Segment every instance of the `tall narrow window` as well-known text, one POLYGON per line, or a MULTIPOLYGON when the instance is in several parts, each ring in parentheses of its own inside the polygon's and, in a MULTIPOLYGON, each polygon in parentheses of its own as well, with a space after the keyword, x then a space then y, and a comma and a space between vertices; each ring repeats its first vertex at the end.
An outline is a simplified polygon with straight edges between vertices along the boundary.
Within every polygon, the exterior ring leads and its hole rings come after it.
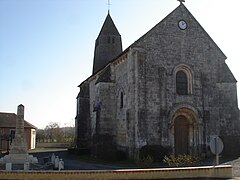
POLYGON ((112 38, 112 44, 116 43, 115 42, 115 38, 113 36, 112 38))
POLYGON ((176 74, 176 90, 177 94, 182 95, 187 95, 188 93, 188 81, 187 74, 183 71, 178 71, 176 74))
POLYGON ((124 101, 123 103, 124 97, 123 92, 121 92, 120 97, 120 108, 123 108, 123 105, 124 101))

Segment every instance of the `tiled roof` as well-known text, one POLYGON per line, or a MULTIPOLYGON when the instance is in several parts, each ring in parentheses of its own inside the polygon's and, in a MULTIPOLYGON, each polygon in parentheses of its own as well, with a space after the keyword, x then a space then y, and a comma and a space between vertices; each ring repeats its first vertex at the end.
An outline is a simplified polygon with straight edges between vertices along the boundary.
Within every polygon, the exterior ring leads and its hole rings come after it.
MULTIPOLYGON (((0 128, 2 127, 15 128, 16 126, 16 121, 17 115, 14 113, 4 113, 0 112, 0 128)), ((37 127, 36 127, 25 120, 24 121, 24 127, 26 128, 30 128, 37 129, 37 127)))

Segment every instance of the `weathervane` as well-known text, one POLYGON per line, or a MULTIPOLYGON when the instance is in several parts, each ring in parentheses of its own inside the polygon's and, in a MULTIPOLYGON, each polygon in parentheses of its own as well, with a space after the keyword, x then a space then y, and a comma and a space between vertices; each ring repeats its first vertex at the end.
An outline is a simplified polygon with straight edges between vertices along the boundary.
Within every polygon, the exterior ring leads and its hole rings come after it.
POLYGON ((176 0, 179 1, 181 4, 186 1, 184 0, 176 0))

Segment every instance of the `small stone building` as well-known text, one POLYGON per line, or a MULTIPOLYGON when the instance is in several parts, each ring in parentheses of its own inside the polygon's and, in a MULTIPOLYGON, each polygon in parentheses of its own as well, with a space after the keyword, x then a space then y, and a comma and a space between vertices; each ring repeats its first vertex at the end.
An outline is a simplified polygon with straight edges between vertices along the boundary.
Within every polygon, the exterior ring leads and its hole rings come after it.
MULTIPOLYGON (((13 139, 15 135, 16 127, 16 123, 17 115, 14 113, 6 113, 0 112, 0 151, 5 151, 9 150, 13 139)), ((36 141, 36 130, 37 128, 33 125, 26 121, 24 121, 24 130, 25 142, 28 150, 29 149, 35 149, 36 141)))
POLYGON ((209 144, 212 136, 217 135, 221 137, 225 145, 224 154, 240 153, 240 122, 236 86, 236 79, 225 62, 226 56, 184 5, 182 3, 160 22, 126 49, 122 51, 121 37, 109 13, 95 42, 93 74, 79 85, 80 91, 77 97, 76 136, 76 144, 78 148, 90 148, 93 155, 102 157, 104 153, 110 154, 116 151, 125 151, 129 158, 138 158, 140 149, 149 145, 156 145, 171 149, 172 154, 192 154, 205 155, 209 153, 209 144))

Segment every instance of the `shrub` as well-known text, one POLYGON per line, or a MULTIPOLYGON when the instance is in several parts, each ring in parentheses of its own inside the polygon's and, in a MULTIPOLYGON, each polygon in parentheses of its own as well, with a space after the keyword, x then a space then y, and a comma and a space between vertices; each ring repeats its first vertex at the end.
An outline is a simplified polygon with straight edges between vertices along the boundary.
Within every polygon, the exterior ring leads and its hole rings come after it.
POLYGON ((147 146, 143 146, 140 150, 139 156, 140 160, 146 159, 149 155, 151 157, 154 162, 161 162, 165 156, 168 156, 170 152, 170 149, 162 146, 160 145, 145 145, 147 146))
POLYGON ((163 162, 167 164, 172 167, 180 167, 193 166, 197 165, 200 159, 198 157, 190 155, 179 155, 175 157, 175 156, 172 155, 168 157, 166 156, 164 157, 163 162))

